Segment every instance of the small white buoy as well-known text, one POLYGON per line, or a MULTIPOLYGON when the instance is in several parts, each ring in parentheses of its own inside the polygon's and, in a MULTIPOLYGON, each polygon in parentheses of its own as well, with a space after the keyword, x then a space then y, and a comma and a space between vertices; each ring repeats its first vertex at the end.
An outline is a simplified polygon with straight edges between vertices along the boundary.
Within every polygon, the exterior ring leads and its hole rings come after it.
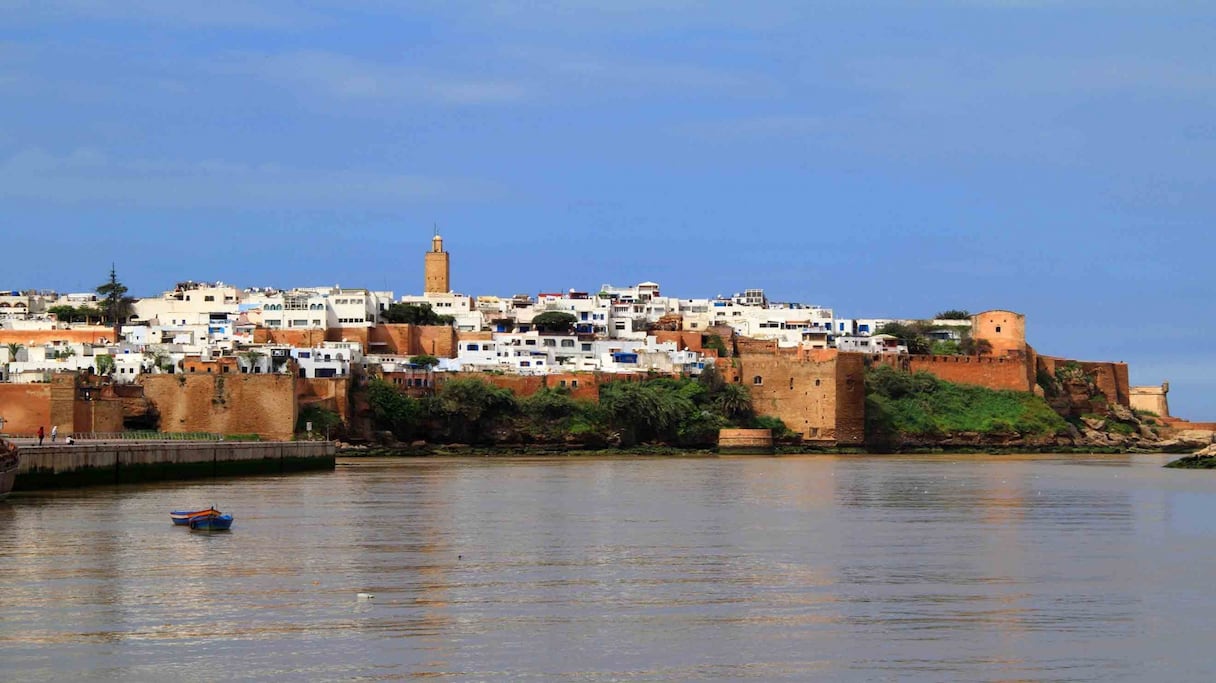
POLYGON ((357 593, 357 599, 362 600, 370 600, 374 598, 374 594, 365 592, 357 593))

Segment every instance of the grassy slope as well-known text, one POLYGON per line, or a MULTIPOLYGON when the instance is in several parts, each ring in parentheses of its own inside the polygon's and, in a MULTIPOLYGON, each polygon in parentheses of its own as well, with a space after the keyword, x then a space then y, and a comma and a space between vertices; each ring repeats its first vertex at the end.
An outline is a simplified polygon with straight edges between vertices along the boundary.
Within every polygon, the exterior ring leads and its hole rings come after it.
POLYGON ((983 434, 1005 434, 1036 435, 1053 434, 1066 430, 1066 423, 1042 398, 1030 393, 994 390, 945 382, 924 373, 905 375, 885 366, 870 371, 867 376, 867 431, 871 433, 893 433, 920 436, 934 436, 960 432, 977 432, 983 434))

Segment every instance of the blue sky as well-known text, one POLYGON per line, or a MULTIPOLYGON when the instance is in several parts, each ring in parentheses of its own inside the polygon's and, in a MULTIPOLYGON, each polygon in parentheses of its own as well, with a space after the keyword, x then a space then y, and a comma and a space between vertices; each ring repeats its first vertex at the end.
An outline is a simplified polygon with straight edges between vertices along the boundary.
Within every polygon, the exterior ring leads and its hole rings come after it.
POLYGON ((184 279, 281 286, 336 284, 419 292, 431 225, 438 224, 452 254, 453 287, 468 294, 508 294, 656 280, 670 296, 712 296, 762 286, 773 298, 832 306, 841 317, 924 317, 948 308, 1008 308, 1027 314, 1030 342, 1044 354, 1130 362, 1133 384, 1170 380, 1173 412, 1194 419, 1216 419, 1216 325, 1212 314, 1216 155, 1216 10, 1196 2, 953 0, 921 2, 378 2, 0 0, 0 217, 6 254, 0 287, 87 290, 104 280, 111 261, 135 294, 152 295, 184 279))

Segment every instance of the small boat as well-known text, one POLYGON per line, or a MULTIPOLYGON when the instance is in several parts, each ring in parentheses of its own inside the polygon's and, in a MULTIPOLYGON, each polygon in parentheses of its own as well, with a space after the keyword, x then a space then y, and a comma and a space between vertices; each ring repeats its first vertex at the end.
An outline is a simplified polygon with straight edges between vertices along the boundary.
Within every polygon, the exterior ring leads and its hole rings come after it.
POLYGON ((217 514, 215 515, 202 515, 194 517, 189 520, 189 528, 193 531, 222 531, 229 530, 233 522, 233 515, 225 514, 217 514))
POLYGON ((221 514, 216 508, 212 507, 211 508, 196 510, 181 510, 171 511, 170 516, 174 525, 185 526, 189 525, 191 519, 202 516, 217 516, 221 514))
MULTIPOLYGON (((0 437, 0 500, 6 497, 14 486, 20 461, 19 451, 16 445, 0 437)), ((3 419, 0 419, 0 427, 3 423, 3 419)))

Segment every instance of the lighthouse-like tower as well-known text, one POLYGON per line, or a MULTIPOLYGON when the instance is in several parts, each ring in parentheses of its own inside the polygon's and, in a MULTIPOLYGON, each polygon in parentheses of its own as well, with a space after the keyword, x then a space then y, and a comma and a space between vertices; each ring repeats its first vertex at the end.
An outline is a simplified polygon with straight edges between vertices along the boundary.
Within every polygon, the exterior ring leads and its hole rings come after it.
POLYGON ((425 256, 424 273, 425 277, 424 294, 445 293, 451 292, 449 279, 450 271, 449 254, 444 250, 442 237, 436 232, 432 239, 432 248, 425 256))

